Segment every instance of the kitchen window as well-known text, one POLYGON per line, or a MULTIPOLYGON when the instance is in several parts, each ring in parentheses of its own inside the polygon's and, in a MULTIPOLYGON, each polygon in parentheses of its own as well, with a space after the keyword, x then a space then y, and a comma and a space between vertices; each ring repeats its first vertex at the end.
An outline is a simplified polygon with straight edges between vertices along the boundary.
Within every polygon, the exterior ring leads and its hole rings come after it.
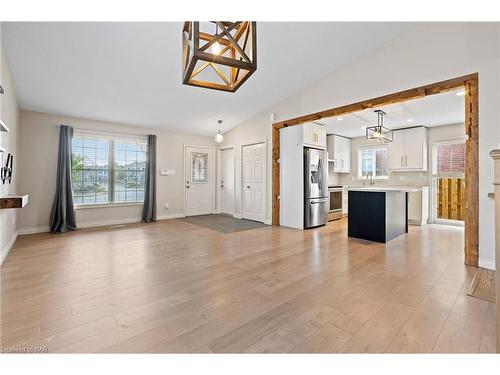
POLYGON ((144 173, 146 162, 146 140, 127 140, 97 135, 75 133, 72 143, 72 182, 74 202, 76 206, 109 204, 114 203, 141 203, 144 199, 144 173))
POLYGON ((370 173, 374 179, 388 179, 387 154, 387 146, 379 146, 381 147, 360 148, 358 151, 358 179, 367 179, 370 173))

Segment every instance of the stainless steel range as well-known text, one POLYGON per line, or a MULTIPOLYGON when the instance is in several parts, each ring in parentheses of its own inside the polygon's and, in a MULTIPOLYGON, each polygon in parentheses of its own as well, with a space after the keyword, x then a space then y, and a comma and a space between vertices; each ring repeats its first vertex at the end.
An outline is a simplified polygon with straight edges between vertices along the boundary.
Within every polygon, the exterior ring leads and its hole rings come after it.
POLYGON ((336 220, 342 218, 343 214, 343 206, 342 208, 343 200, 343 186, 329 186, 329 202, 328 217, 328 221, 336 220))

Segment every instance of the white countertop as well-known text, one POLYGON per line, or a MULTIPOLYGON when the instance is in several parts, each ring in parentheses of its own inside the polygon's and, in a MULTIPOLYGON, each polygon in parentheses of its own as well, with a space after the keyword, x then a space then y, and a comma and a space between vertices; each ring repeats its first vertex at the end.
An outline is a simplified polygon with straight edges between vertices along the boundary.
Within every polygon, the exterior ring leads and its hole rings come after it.
POLYGON ((357 191, 378 192, 397 191, 406 192, 417 192, 422 190, 422 187, 416 186, 349 186, 348 189, 350 191, 357 191))

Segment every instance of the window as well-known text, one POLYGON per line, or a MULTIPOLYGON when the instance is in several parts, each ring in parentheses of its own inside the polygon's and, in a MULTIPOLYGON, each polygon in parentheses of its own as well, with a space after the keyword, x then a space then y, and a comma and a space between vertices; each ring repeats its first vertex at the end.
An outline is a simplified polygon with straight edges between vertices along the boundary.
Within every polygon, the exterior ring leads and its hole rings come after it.
POLYGON ((131 202, 142 202, 144 198, 144 172, 146 161, 146 143, 141 141, 127 140, 122 140, 94 135, 83 135, 75 134, 72 143, 72 176, 73 194, 75 205, 84 205, 131 202))
POLYGON ((443 142, 434 144, 433 151, 434 155, 433 170, 434 175, 448 176, 455 175, 463 175, 465 171, 465 142, 450 142, 448 143, 443 142))
POLYGON ((370 172, 374 179, 388 179, 387 160, 387 146, 380 146, 382 147, 363 148, 358 150, 358 179, 367 179, 370 172))

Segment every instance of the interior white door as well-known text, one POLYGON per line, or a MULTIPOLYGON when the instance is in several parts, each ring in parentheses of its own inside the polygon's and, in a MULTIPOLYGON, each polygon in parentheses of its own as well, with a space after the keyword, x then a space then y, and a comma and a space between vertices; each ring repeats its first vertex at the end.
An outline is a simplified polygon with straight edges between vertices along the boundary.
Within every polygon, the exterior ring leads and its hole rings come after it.
POLYGON ((209 148, 193 147, 186 147, 185 152, 185 215, 188 216, 208 214, 213 214, 214 200, 213 189, 214 183, 213 178, 214 174, 213 167, 213 150, 209 148))
POLYGON ((220 156, 221 156, 221 169, 220 182, 221 212, 232 215, 234 210, 234 149, 232 148, 221 150, 220 156))
POLYGON ((243 171, 242 180, 243 184, 242 189, 242 217, 248 219, 263 222, 265 221, 265 203, 266 181, 266 152, 264 143, 261 143, 253 145, 245 146, 242 149, 242 155, 243 171))

